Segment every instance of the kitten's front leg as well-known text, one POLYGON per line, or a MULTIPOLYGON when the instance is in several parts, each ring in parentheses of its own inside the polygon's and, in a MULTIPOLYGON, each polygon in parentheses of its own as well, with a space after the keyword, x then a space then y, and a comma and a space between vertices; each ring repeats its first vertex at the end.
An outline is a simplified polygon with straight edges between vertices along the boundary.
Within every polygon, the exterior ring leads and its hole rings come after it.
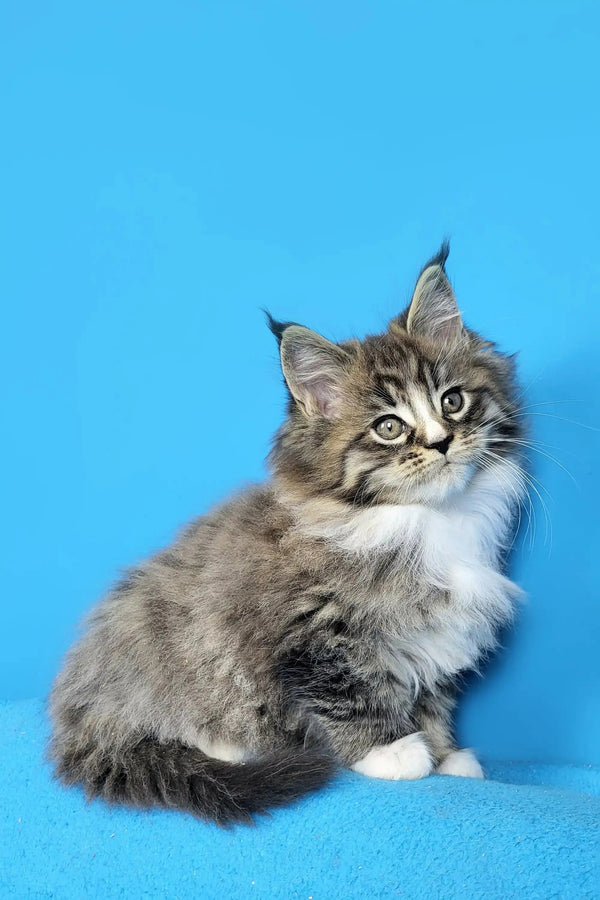
POLYGON ((419 698, 415 712, 415 718, 427 737, 434 756, 437 774, 476 778, 484 778, 483 769, 471 749, 458 749, 452 736, 451 717, 455 702, 455 692, 451 685, 439 687, 435 692, 424 691, 419 698))
POLYGON ((307 737, 314 736, 329 747, 343 765, 369 777, 393 780, 422 778, 430 774, 434 767, 435 759, 425 734, 415 732, 410 710, 411 704, 407 696, 405 706, 398 700, 397 691, 384 676, 376 678, 340 647, 310 645, 296 648, 281 660, 279 670, 289 696, 293 697, 302 713, 307 737))

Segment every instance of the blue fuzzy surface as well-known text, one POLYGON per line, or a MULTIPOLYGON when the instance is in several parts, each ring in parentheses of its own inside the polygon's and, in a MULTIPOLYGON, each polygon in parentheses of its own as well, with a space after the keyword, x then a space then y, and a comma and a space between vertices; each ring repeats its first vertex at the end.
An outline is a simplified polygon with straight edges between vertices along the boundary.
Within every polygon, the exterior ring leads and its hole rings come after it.
POLYGON ((381 782, 344 772, 325 790, 259 821, 255 828, 241 827, 226 831, 173 812, 141 813, 86 803, 78 790, 64 790, 53 782, 43 756, 48 724, 39 700, 0 704, 0 896, 15 898, 191 898, 302 898, 306 900, 397 897, 448 900, 455 898, 600 898, 598 823, 600 819, 600 769, 569 765, 489 764, 487 781, 435 776, 416 782, 381 782))

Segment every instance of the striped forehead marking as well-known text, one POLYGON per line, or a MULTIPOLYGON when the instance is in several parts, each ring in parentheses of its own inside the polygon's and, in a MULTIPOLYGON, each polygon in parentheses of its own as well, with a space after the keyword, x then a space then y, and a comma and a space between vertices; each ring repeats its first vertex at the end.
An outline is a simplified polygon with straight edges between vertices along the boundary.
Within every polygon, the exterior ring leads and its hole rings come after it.
POLYGON ((411 406, 415 413, 416 417, 416 426, 423 432, 426 444, 433 444, 443 440, 447 436, 448 432, 444 425, 437 420, 432 403, 432 399, 422 390, 416 389, 410 392, 409 398, 411 406))

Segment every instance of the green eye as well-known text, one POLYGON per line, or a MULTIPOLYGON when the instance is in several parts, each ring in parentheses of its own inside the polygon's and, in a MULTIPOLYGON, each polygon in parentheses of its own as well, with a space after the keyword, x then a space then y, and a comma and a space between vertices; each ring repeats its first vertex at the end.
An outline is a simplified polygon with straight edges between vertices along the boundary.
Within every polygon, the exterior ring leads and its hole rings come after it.
POLYGON ((464 407, 464 397, 461 391, 457 389, 452 389, 444 394, 442 398, 442 409, 444 413, 451 414, 459 412, 464 407))
POLYGON ((378 420, 372 427, 378 436, 387 441, 391 441, 396 439, 403 434, 406 429, 406 425, 401 419, 396 416, 387 416, 378 420))

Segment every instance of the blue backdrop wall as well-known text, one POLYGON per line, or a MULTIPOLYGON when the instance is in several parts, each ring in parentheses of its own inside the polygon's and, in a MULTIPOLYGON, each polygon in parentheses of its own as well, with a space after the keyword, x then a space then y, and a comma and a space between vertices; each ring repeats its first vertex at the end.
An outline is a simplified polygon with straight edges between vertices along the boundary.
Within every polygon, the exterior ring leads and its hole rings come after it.
POLYGON ((600 762, 600 616, 598 592, 599 319, 598 50, 600 7, 594 2, 308 2, 11 2, 2 5, 0 180, 2 196, 2 605, 0 697, 43 695, 81 616, 121 568, 166 543, 179 525, 246 480, 261 478, 270 435, 280 420, 284 400, 275 348, 258 308, 308 324, 335 339, 378 329, 407 302, 418 269, 447 233, 453 239, 449 268, 467 322, 520 356, 538 450, 534 463, 543 505, 534 493, 531 528, 523 528, 513 566, 530 596, 502 653, 470 687, 458 717, 462 739, 489 757, 600 762), (219 417, 234 408, 243 440, 219 439, 219 417))

